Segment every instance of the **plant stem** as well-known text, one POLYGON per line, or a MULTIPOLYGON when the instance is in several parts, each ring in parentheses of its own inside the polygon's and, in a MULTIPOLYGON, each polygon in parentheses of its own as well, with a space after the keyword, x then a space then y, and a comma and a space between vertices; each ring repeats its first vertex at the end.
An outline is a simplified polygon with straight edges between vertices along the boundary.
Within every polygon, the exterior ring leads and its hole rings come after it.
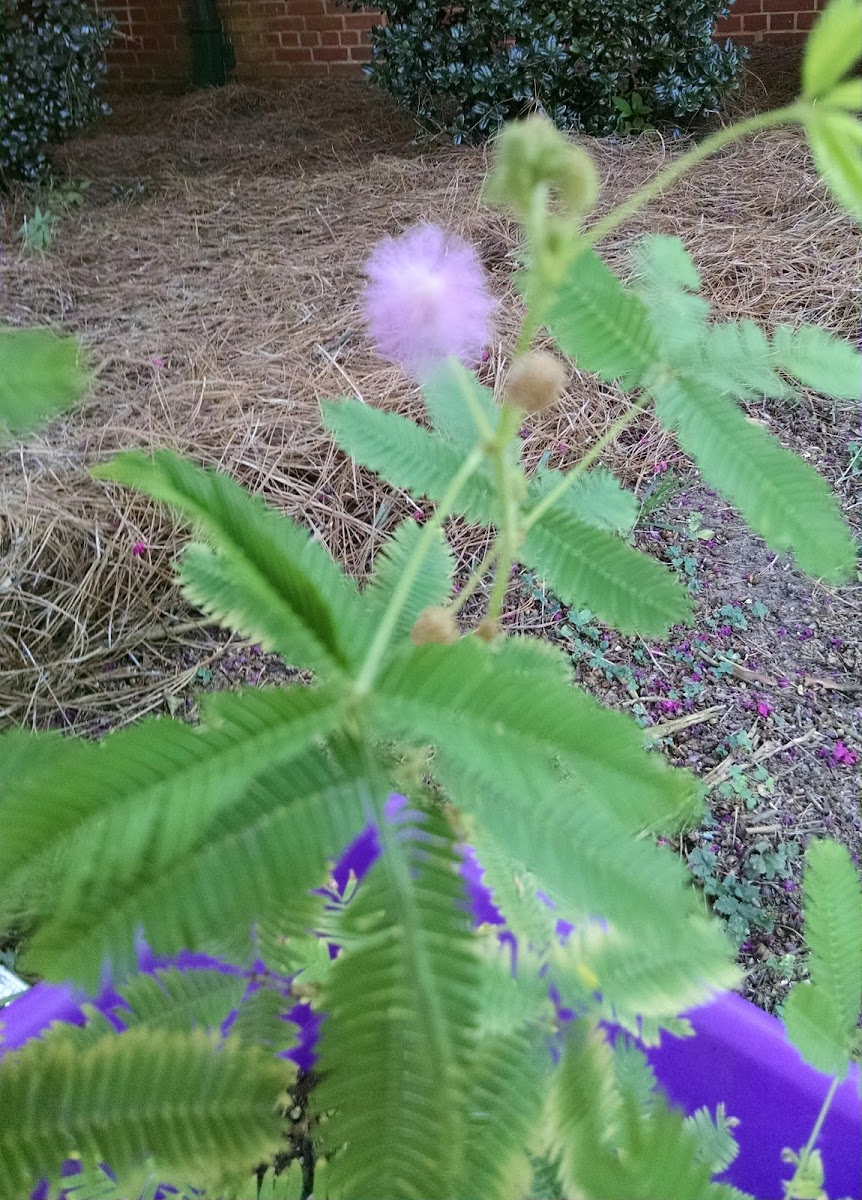
POLYGON ((575 481, 600 457, 603 452, 636 417, 644 408, 650 397, 644 395, 627 409, 606 431, 593 446, 544 498, 530 511, 523 524, 525 534, 549 509, 553 507, 575 481))
POLYGON ((833 1099, 839 1085, 838 1076, 834 1076, 831 1082, 807 1142, 800 1154, 797 1166, 792 1178, 786 1186, 786 1200, 791 1200, 796 1195, 795 1186, 798 1178, 806 1169, 810 1156, 814 1150, 833 1099))
POLYGON ((721 149, 742 137, 775 126, 794 123, 800 119, 804 106, 798 101, 790 105, 751 117, 715 132, 684 153, 657 176, 649 181, 609 213, 585 234, 577 250, 593 246, 627 220, 641 208, 659 195, 685 173, 721 149))
POLYGON ((494 540, 481 561, 471 574, 467 582, 451 603, 449 609, 453 616, 457 615, 462 609, 498 558, 499 554, 499 534, 494 540))
POLYGON ((545 268, 546 276, 542 303, 534 303, 527 313, 516 344, 515 357, 527 351, 544 320, 544 315, 565 273, 584 251, 594 246, 691 169, 724 147, 745 136, 775 126, 794 123, 802 119, 806 105, 797 100, 793 104, 762 114, 758 114, 715 132, 681 155, 663 171, 636 191, 587 231, 574 237, 568 253, 559 255, 550 265, 538 247, 532 247, 535 262, 545 268))
POLYGON ((476 447, 465 460, 458 472, 453 478, 431 517, 426 524, 413 552, 405 565, 400 580, 391 597, 354 685, 354 694, 361 697, 368 693, 376 678, 394 632, 399 617, 425 558, 437 533, 450 513, 451 508, 463 486, 476 471, 482 462, 484 455, 482 448, 476 447))

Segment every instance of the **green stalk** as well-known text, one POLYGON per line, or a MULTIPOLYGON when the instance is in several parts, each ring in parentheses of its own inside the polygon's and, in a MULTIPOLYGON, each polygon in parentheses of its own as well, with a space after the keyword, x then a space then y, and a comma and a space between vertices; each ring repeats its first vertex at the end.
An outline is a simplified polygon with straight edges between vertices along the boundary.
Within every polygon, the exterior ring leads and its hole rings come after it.
POLYGON ((811 1155, 814 1150, 833 1099, 839 1085, 839 1078, 835 1075, 832 1080, 807 1142, 800 1154, 797 1167, 791 1180, 786 1185, 786 1200, 793 1200, 796 1195, 795 1185, 800 1176, 804 1173, 811 1155))
POLYGON ((359 697, 366 695, 370 690, 376 678, 391 641, 397 621, 435 536, 450 513, 451 508, 462 488, 479 467, 484 457, 483 449, 477 446, 467 458, 449 485, 431 517, 426 524, 413 552, 405 566, 398 584, 391 597, 354 685, 354 694, 359 697))
POLYGON ((563 478, 528 514, 523 524, 523 532, 526 533, 566 492, 577 479, 600 457, 603 452, 636 417, 643 410, 649 398, 645 395, 627 409, 606 431, 593 446, 563 478))
MULTIPOLYGON (((515 357, 527 351, 543 322, 545 313, 564 274, 584 251, 592 247, 638 212, 643 207, 661 194, 687 172, 726 146, 743 137, 776 126, 795 123, 803 119, 806 106, 801 100, 769 112, 755 115, 712 134, 684 153, 657 176, 641 187, 587 231, 574 237, 568 253, 559 255, 549 265, 539 246, 531 246, 536 264, 541 266, 543 281, 546 285, 543 291, 543 303, 533 305, 527 314, 516 345, 515 357)), ((531 231, 537 225, 534 219, 528 227, 528 238, 532 242, 531 231)))
POLYGON ((494 540, 479 564, 472 572, 465 585, 449 605, 449 610, 454 617, 458 614, 483 580, 499 556, 499 545, 500 539, 498 535, 494 540))

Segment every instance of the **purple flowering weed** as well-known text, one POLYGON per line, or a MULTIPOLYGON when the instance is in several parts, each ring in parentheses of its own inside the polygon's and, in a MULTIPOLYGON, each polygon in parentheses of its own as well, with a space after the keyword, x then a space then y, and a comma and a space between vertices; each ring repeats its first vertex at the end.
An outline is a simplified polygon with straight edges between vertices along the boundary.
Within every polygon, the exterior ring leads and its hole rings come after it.
POLYGON ((490 337, 494 301, 488 293, 485 273, 474 249, 462 239, 429 223, 411 228, 397 239, 387 238, 376 247, 366 265, 369 282, 365 294, 365 310, 370 331, 381 356, 400 365, 415 378, 450 355, 470 366, 478 362, 490 337))

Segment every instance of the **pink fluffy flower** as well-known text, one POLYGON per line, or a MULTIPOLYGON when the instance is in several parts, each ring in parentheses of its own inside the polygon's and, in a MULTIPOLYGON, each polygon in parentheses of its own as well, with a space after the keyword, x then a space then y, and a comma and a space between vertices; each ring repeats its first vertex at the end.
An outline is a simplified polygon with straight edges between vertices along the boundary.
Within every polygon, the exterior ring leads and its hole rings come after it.
POLYGON ((417 376, 450 354, 470 366, 479 361, 491 331, 491 316, 495 305, 487 290, 485 273, 473 248, 460 238, 428 223, 411 228, 397 239, 388 238, 377 246, 365 267, 369 280, 365 295, 365 309, 369 328, 381 357, 401 364, 410 374, 417 376))

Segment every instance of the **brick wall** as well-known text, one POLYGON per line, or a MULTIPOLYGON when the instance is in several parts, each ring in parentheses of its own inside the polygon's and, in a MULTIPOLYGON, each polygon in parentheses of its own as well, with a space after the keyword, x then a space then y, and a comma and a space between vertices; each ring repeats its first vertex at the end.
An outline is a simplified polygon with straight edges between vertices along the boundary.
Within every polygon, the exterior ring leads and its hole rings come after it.
POLYGON ((816 17, 819 10, 825 7, 827 0, 735 0, 729 16, 718 23, 715 37, 723 39, 729 37, 736 42, 747 44, 802 44, 816 17))
MULTIPOLYGON (((339 74, 359 75, 369 55, 369 29, 379 18, 364 12, 355 13, 331 0, 219 0, 218 10, 236 53, 237 64, 232 78, 242 83, 282 78, 339 74)), ((109 80, 118 86, 182 86, 188 82, 190 73, 190 46, 183 0, 98 0, 101 8, 111 11, 116 16, 118 37, 109 54, 109 80)))
MULTIPOLYGON (((359 74, 368 56, 369 30, 376 17, 370 12, 355 13, 332 0, 219 0, 219 10, 236 52, 237 66, 232 77, 241 83, 328 74, 359 74)), ((109 54, 110 80, 117 86, 181 87, 189 83, 190 51, 183 0, 98 0, 101 6, 115 13, 119 37, 109 54)), ((735 0, 730 15, 719 24, 716 36, 747 43, 791 43, 803 41, 818 11, 827 0, 735 0)))

